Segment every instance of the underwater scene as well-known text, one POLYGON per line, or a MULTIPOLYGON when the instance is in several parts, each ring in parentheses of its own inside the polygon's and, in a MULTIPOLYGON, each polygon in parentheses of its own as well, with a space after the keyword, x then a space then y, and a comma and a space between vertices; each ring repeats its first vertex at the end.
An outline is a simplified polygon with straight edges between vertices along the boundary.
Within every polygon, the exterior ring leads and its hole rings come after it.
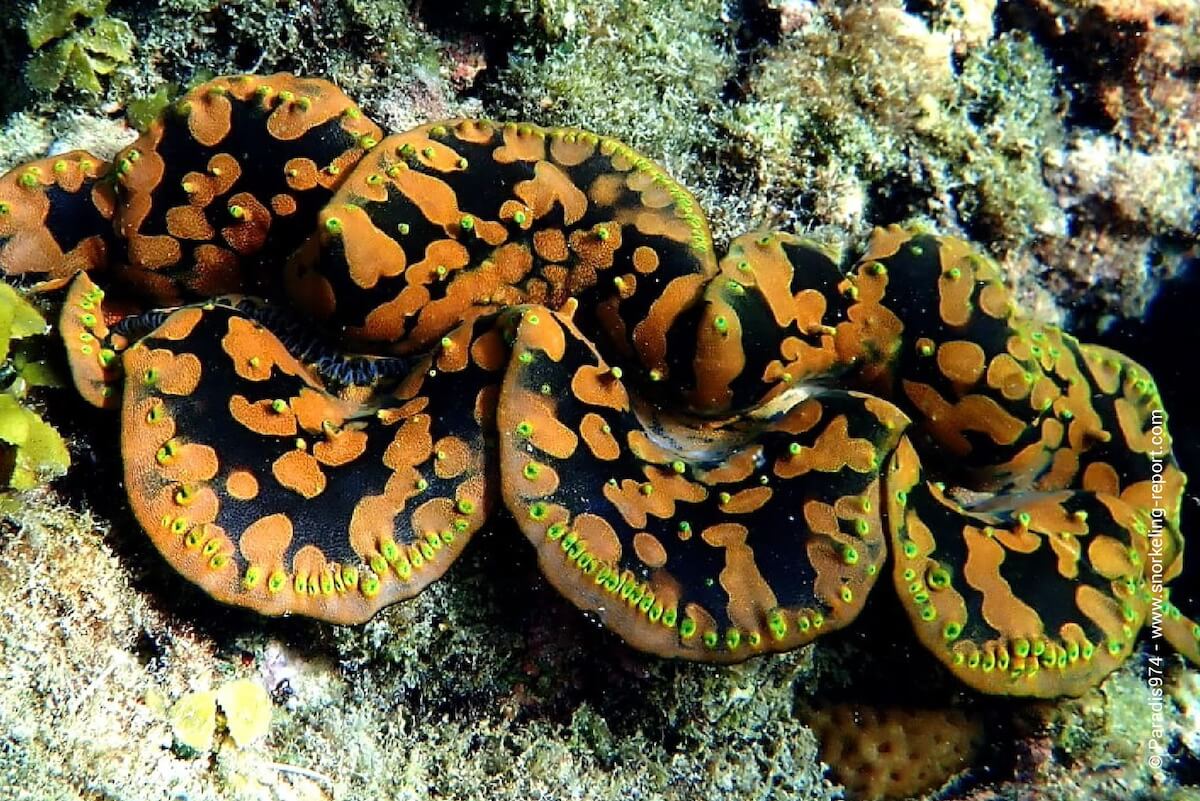
POLYGON ((0 801, 712 801, 1200 801, 1200 554, 1184 545, 1200 528, 1200 381, 1195 370, 1200 272, 1200 1, 1176 0, 7 0, 0 20, 0 420, 0 801))

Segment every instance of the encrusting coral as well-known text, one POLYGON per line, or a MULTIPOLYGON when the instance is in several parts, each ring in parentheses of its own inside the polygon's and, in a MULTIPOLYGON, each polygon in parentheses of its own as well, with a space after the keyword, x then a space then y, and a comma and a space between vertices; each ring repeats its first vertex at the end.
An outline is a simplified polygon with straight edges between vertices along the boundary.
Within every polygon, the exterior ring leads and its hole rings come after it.
MULTIPOLYGON (((1168 581, 1181 571, 1183 540, 1177 524, 1184 477, 1172 460, 1161 402, 1151 376, 1127 358, 1030 319, 1014 306, 995 266, 958 240, 894 228, 878 231, 857 266, 845 272, 814 243, 769 230, 738 236, 718 260, 705 218, 688 191, 627 145, 585 131, 473 120, 440 121, 387 137, 329 82, 283 75, 223 77, 194 88, 109 165, 80 151, 22 165, 0 180, 3 272, 46 291, 69 283, 60 324, 77 388, 94 405, 120 409, 126 489, 134 514, 167 561, 217 599, 271 614, 302 614, 338 622, 359 622, 438 579, 502 500, 532 543, 550 583, 637 648, 662 655, 725 663, 796 647, 854 620, 892 552, 892 577, 921 642, 967 684, 989 693, 1047 696, 1082 693, 1127 658, 1152 603, 1150 564, 1160 558, 1168 581), (91 279, 104 271, 110 296, 91 279)), ((1169 639, 1195 660, 1199 629, 1175 608, 1169 639)))
POLYGON ((217 689, 197 691, 186 694, 173 705, 170 712, 170 720, 175 742, 194 751, 203 752, 212 748, 217 725, 217 707, 223 712, 225 726, 234 742, 240 747, 245 747, 266 735, 271 721, 271 699, 261 683, 248 679, 239 679, 223 685, 217 689))
POLYGON ((846 704, 835 704, 807 710, 803 717, 821 743, 822 759, 829 764, 850 798, 866 801, 909 798, 938 788, 951 776, 970 766, 983 741, 983 723, 956 709, 929 709, 846 704))

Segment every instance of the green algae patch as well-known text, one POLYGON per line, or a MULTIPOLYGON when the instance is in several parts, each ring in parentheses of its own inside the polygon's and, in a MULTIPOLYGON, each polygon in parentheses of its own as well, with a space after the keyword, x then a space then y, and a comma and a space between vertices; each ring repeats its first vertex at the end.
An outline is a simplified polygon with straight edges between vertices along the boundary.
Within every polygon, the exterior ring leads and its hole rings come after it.
POLYGON ((40 0, 26 18, 24 27, 31 47, 38 50, 51 41, 62 37, 74 30, 77 18, 97 19, 106 12, 109 0, 40 0))
POLYGON ((102 78, 113 74, 119 66, 132 62, 136 38, 126 21, 105 15, 109 0, 41 0, 26 20, 25 29, 30 45, 35 51, 26 68, 26 77, 31 87, 50 93, 64 86, 70 86, 80 91, 95 95, 103 90, 102 78), (77 27, 81 19, 92 20, 86 27, 77 27))
MULTIPOLYGON (((24 402, 31 388, 60 386, 59 380, 47 363, 40 358, 43 336, 49 328, 40 313, 10 286, 0 283, 0 489, 19 490, 31 489, 65 473, 70 463, 69 453, 60 435, 24 402)), ((7 500, 0 495, 0 514, 5 510, 7 500)))
POLYGON ((0 395, 0 452, 8 464, 0 465, 0 476, 8 474, 7 485, 10 489, 22 490, 31 489, 44 481, 62 474, 69 464, 69 454, 59 434, 33 411, 23 407, 10 395, 0 395))
POLYGON ((40 312, 24 299, 10 285, 0 284, 0 360, 8 357, 12 340, 17 340, 36 335, 46 333, 47 325, 40 312))
POLYGON ((130 123, 137 130, 144 133, 150 125, 181 91, 177 84, 162 84, 151 94, 135 98, 128 103, 126 113, 130 123))

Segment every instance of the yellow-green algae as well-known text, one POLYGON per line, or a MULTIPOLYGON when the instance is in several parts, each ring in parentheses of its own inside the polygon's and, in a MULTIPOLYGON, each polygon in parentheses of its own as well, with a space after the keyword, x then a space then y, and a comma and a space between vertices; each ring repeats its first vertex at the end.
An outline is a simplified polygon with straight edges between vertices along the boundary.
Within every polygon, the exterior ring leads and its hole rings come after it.
POLYGON ((77 18, 93 19, 101 17, 106 11, 109 0, 37 0, 25 18, 24 27, 30 46, 37 50, 55 39, 63 37, 74 30, 77 18))
POLYGON ((26 66, 26 77, 32 87, 47 92, 52 92, 65 84, 92 95, 99 95, 103 88, 101 79, 114 73, 118 67, 131 61, 136 40, 128 24, 122 19, 105 15, 109 0, 39 0, 26 18, 25 29, 29 44, 36 51, 26 66), (76 27, 80 19, 90 20, 85 27, 76 27))
POLYGON ((144 132, 155 119, 179 93, 179 87, 172 84, 163 84, 150 94, 135 98, 128 103, 126 113, 130 123, 139 131, 144 132))
POLYGON ((0 283, 0 514, 10 508, 14 500, 3 494, 3 490, 28 490, 65 473, 70 463, 70 457, 61 435, 25 402, 31 388, 60 386, 59 380, 43 357, 44 344, 40 342, 49 329, 40 312, 9 285, 0 283))

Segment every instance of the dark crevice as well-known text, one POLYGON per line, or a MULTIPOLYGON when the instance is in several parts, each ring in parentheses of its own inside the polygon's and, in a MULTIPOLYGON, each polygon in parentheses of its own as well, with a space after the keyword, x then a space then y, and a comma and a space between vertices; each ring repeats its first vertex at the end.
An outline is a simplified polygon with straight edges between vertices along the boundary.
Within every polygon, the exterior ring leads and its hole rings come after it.
POLYGON ((733 34, 737 58, 736 68, 721 91, 721 100, 732 105, 742 102, 749 96, 752 75, 764 54, 780 42, 780 12, 764 0, 734 0, 731 13, 740 23, 733 34))
MULTIPOLYGON (((924 180, 924 176, 907 172, 892 171, 871 182, 871 191, 868 197, 868 204, 862 215, 864 219, 874 219, 891 221, 901 219, 912 214, 919 214, 927 212, 930 200, 936 193, 928 180, 924 180)), ((909 154, 909 164, 915 169, 920 170, 920 162, 909 154)))
POLYGON ((507 2, 477 0, 459 3, 434 2, 430 0, 419 0, 413 7, 413 16, 446 43, 447 48, 473 48, 481 51, 485 66, 461 92, 463 98, 486 99, 488 88, 496 82, 509 63, 510 55, 515 47, 531 43, 545 52, 549 46, 545 42, 545 34, 536 28, 537 20, 514 12, 507 2))
POLYGON ((1107 82, 1121 83, 1128 67, 1135 62, 1143 45, 1141 40, 1145 26, 1109 19, 1097 6, 1064 23, 1054 14, 1032 2, 1000 3, 996 16, 998 35, 1016 30, 1029 33, 1059 71, 1061 83, 1066 89, 1069 101, 1064 123, 1068 127, 1081 127, 1109 133, 1116 122, 1104 108, 1102 93, 1098 91, 1099 84, 1107 82))
POLYGON ((0 93, 0 120, 16 111, 28 107, 32 98, 32 94, 26 82, 22 79, 24 66, 31 54, 27 38, 23 30, 11 21, 0 25, 0 75, 11 76, 0 93))
POLYGON ((1186 748, 1177 745, 1176 750, 1171 753, 1173 760, 1171 764, 1171 771, 1180 787, 1195 787, 1200 786, 1200 757, 1186 748))
MULTIPOLYGON (((1177 277, 1165 282, 1152 300, 1142 318, 1121 320, 1097 334, 1098 343, 1121 351, 1144 366, 1154 376, 1168 414, 1174 454, 1184 473, 1193 477, 1183 500, 1181 529, 1185 534, 1200 531, 1200 484, 1196 479, 1200 474, 1200 408, 1195 400, 1200 396, 1200 375, 1187 352, 1196 341, 1195 324, 1196 309, 1200 307, 1200 255, 1193 251, 1191 258, 1177 277)), ((1190 614, 1200 613, 1200 560, 1189 550, 1190 558, 1184 558, 1184 573, 1171 584, 1172 600, 1190 614)), ((1096 326, 1094 318, 1085 313, 1074 316, 1076 325, 1096 326)))

